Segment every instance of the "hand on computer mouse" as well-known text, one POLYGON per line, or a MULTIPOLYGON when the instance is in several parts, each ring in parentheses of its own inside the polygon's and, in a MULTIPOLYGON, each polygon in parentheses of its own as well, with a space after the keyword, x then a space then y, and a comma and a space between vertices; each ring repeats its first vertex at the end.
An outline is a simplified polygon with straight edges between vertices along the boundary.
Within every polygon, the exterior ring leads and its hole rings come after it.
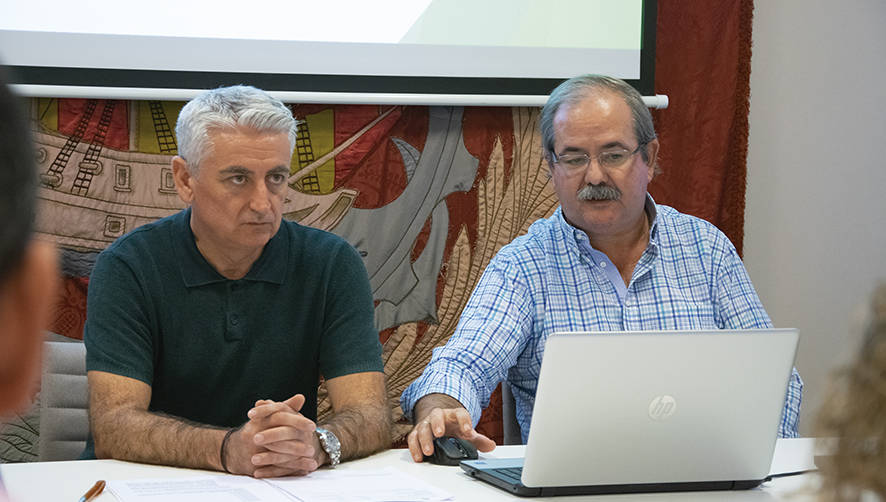
POLYGON ((434 439, 434 452, 430 455, 424 456, 424 460, 439 465, 458 465, 463 460, 474 460, 478 458, 477 448, 474 445, 465 439, 449 436, 445 436, 434 439))
POLYGON ((431 394, 420 399, 415 407, 416 424, 411 432, 407 436, 407 441, 411 456, 415 462, 422 462, 426 456, 432 456, 435 450, 435 440, 441 437, 448 436, 458 437, 469 442, 478 450, 484 452, 492 451, 496 446, 494 441, 473 429, 471 417, 467 410, 451 397, 439 394, 431 394))

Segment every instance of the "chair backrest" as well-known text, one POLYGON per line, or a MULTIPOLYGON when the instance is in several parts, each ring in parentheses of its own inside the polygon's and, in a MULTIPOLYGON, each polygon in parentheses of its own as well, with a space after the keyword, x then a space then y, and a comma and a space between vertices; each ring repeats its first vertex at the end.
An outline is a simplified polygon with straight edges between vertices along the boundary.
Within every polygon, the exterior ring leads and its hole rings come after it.
POLYGON ((523 444, 520 426, 517 421, 515 407, 515 400, 507 382, 506 381, 501 383, 502 395, 502 414, 503 436, 503 443, 506 445, 516 445, 523 444))
POLYGON ((39 461, 72 460, 78 458, 83 451, 89 431, 88 416, 88 390, 85 359, 86 351, 83 342, 44 342, 44 362, 40 398, 39 461))

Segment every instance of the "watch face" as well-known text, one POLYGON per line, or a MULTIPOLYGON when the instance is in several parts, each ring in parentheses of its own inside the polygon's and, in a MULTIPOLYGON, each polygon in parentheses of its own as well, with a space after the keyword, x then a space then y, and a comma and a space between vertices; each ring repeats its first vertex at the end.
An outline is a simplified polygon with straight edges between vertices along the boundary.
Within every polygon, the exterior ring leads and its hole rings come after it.
POLYGON ((321 445, 328 455, 330 459, 330 463, 333 467, 339 463, 340 459, 340 443, 335 434, 328 430, 317 427, 316 432, 321 445))
POLYGON ((340 443, 337 437, 332 433, 326 430, 326 438, 330 448, 336 450, 340 450, 340 443))

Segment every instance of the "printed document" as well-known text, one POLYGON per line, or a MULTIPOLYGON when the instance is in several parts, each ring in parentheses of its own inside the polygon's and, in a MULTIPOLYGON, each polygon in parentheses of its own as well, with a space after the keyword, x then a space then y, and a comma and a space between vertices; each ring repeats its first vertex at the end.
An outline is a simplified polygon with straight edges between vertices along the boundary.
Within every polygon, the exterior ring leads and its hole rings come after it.
POLYGON ((164 478, 138 479, 108 482, 108 489, 122 502, 241 502, 252 501, 281 502, 324 502, 341 501, 364 502, 382 501, 391 502, 409 501, 430 502, 452 500, 452 495, 419 479, 391 467, 379 470, 323 470, 314 472, 307 476, 265 479, 218 474, 181 478, 164 478))

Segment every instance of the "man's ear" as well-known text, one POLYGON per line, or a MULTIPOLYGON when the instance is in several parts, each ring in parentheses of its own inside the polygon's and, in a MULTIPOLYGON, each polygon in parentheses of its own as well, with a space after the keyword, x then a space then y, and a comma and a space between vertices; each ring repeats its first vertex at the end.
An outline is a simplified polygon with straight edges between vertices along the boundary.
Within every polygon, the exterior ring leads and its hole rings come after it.
POLYGON ((28 404, 31 391, 36 389, 41 367, 44 332, 48 324, 50 308, 54 301, 58 283, 58 259, 55 247, 51 243, 33 240, 27 247, 21 263, 0 287, 0 412, 20 411, 28 404))
POLYGON ((646 149, 648 159, 647 164, 647 170, 648 168, 647 176, 649 183, 660 171, 657 157, 660 146, 659 140, 656 138, 647 144, 646 149))
POLYGON ((177 192, 181 200, 187 204, 190 204, 193 198, 193 187, 194 177, 188 169, 188 165, 184 158, 177 155, 173 157, 171 162, 172 166, 174 180, 177 192))

